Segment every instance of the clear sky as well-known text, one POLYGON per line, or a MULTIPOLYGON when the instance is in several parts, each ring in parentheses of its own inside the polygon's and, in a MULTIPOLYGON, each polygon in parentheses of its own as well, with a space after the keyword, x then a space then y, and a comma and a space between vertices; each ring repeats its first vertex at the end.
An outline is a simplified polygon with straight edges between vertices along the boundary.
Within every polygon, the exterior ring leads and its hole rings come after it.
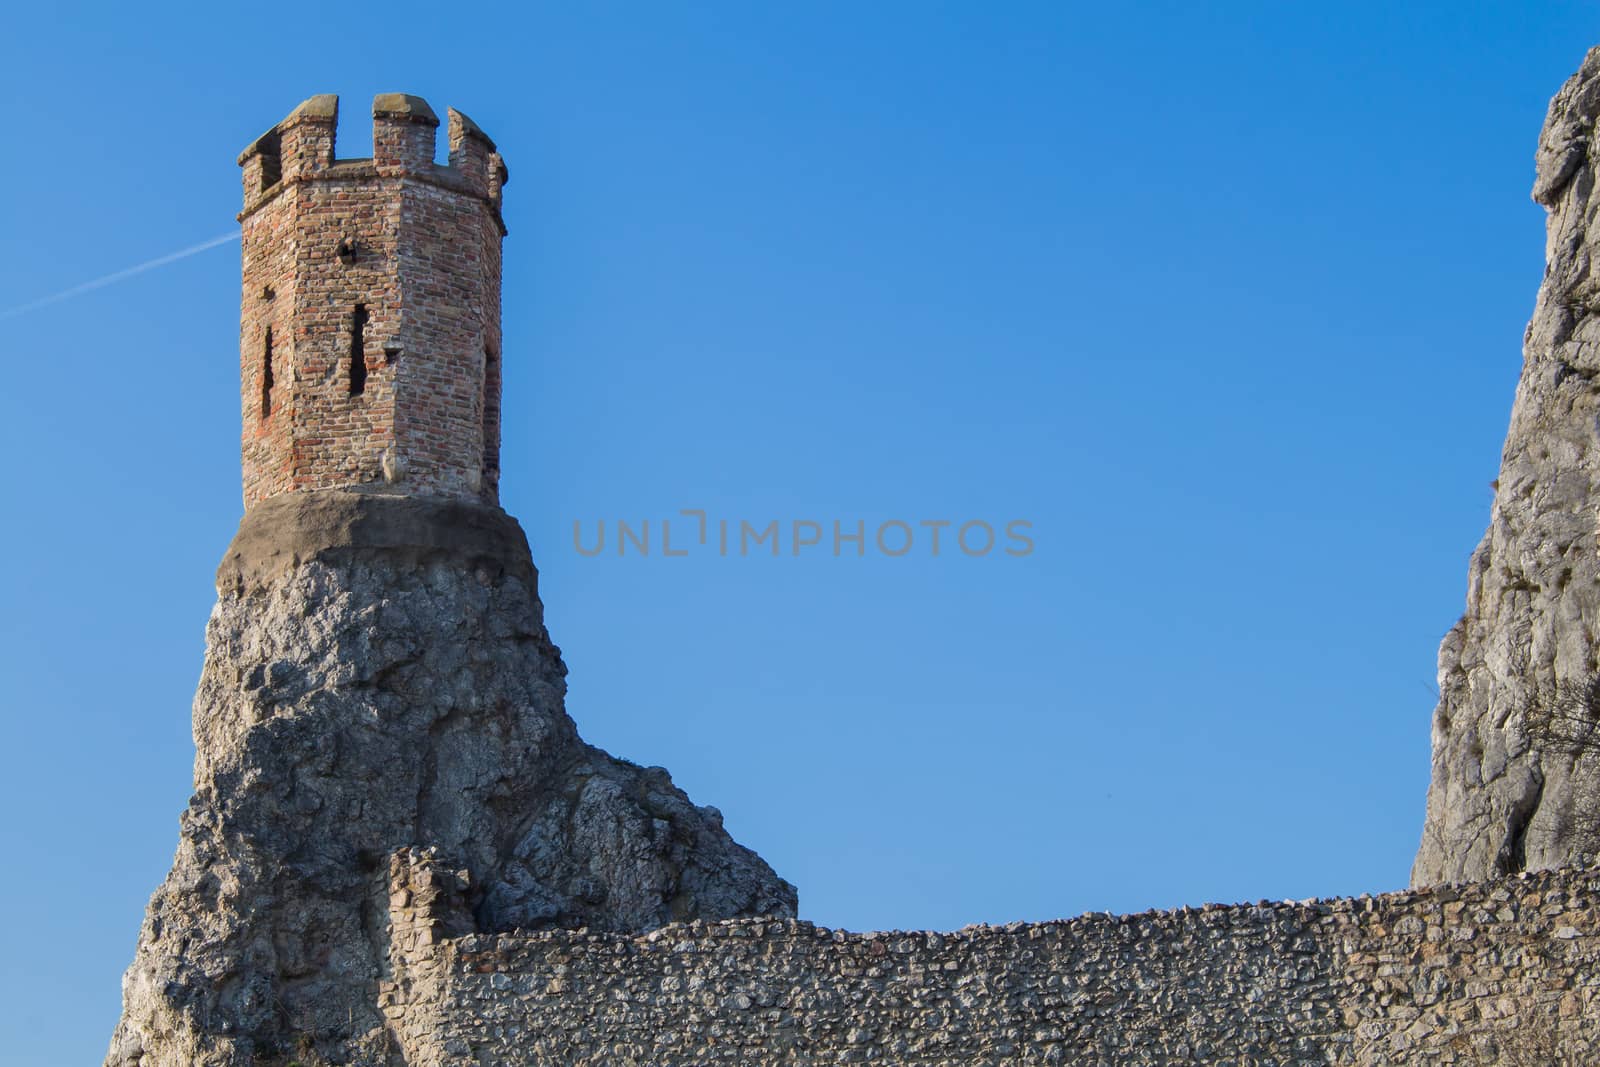
MULTIPOLYGON (((1600 35, 1592 4, 1385 3, 895 3, 303 7, 16 6, 0 42, 7 134, 0 146, 0 312, 231 232, 239 202, 238 150, 310 94, 342 93, 341 155, 368 154, 370 96, 399 89, 469 112, 507 155, 504 506, 523 521, 541 569, 548 623, 571 668, 569 708, 588 739, 640 763, 661 765, 799 888, 804 918, 854 928, 935 927, 1238 900, 1375 892, 1403 887, 1423 816, 1437 641, 1462 609, 1468 555, 1482 532, 1543 253, 1542 213, 1527 197, 1545 103, 1600 35), (737 523, 815 519, 829 528, 822 549, 792 556, 583 557, 572 524, 659 521, 691 507, 737 523), (831 522, 1030 522, 1032 554, 831 552, 831 522)), ((237 247, 230 243, 0 322, 0 444, 6 458, 0 724, 0 1058, 30 1067, 94 1063, 104 1053, 145 901, 168 867, 191 780, 189 713, 217 561, 238 522, 237 247)))

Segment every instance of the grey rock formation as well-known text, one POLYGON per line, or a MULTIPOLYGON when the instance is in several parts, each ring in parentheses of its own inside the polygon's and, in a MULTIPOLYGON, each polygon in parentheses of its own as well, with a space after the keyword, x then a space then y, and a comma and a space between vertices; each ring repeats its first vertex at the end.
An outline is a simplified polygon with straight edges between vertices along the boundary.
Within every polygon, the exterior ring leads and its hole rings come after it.
POLYGON ((1534 198, 1547 208, 1547 270, 1525 338, 1524 360, 1487 534, 1471 558, 1466 613, 1444 639, 1439 658, 1440 701, 1433 721, 1433 760, 1425 829, 1412 874, 1413 884, 1468 880, 1585 860, 1600 841, 1600 737, 1595 728, 1600 705, 1596 638, 1600 631, 1600 566, 1596 538, 1600 488, 1600 280, 1592 266, 1600 247, 1600 202, 1595 195, 1600 159, 1595 120, 1600 111, 1600 49, 1594 49, 1552 102, 1539 143, 1534 198))
POLYGON ((694 806, 660 768, 640 768, 584 744, 563 708, 565 668, 543 625, 535 574, 520 528, 496 508, 329 490, 277 498, 251 509, 218 574, 219 599, 208 626, 205 664, 194 706, 195 785, 171 873, 151 901, 124 989, 124 1012, 107 1063, 121 1067, 233 1067, 300 1062, 386 1064, 399 1062, 379 999, 388 961, 389 857, 404 847, 426 847, 460 869, 478 931, 572 927, 635 933, 679 919, 795 914, 796 892, 755 855, 729 838, 715 809, 694 806))

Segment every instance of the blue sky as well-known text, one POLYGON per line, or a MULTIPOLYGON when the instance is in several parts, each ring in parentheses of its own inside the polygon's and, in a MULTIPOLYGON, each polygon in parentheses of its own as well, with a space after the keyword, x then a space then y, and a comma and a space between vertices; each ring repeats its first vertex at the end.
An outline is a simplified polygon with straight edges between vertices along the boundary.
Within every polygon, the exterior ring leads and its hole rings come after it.
MULTIPOLYGON (((1462 609, 1467 557, 1482 531, 1542 259, 1542 213, 1527 197, 1545 103, 1600 35, 1591 4, 1357 4, 1020 4, 520 5, 497 12, 328 4, 292 18, 251 8, 17 7, 0 44, 9 134, 0 145, 0 310, 229 232, 238 203, 237 151, 309 94, 342 93, 341 155, 366 155, 370 96, 402 89, 469 112, 507 155, 504 505, 524 523, 541 570, 548 622, 571 667, 569 708, 588 739, 637 762, 660 765, 799 887, 804 917, 849 928, 940 927, 1217 901, 1375 892, 1403 887, 1422 822, 1437 641, 1462 609), (687 507, 744 521, 1031 521, 1032 555, 863 557, 581 557, 572 523, 659 520, 687 507)), ((0 444, 8 457, 0 713, 0 913, 10 918, 0 969, 0 1042, 10 1063, 78 1065, 103 1055, 144 904, 169 864, 192 772, 189 714, 216 564, 238 520, 237 248, 224 246, 0 323, 0 444)))

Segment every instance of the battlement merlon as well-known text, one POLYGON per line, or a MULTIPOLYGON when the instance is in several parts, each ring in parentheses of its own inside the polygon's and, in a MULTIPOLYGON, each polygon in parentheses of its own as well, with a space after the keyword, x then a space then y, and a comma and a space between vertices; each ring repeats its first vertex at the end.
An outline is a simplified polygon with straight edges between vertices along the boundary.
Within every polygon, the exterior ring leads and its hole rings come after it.
POLYGON ((427 102, 420 97, 399 93, 376 95, 372 106, 373 128, 373 161, 382 175, 425 172, 433 167, 436 148, 435 133, 439 120, 427 102))
POLYGON ((508 170, 492 139, 473 121, 455 108, 447 109, 449 161, 446 165, 435 164, 437 115, 423 98, 402 92, 376 95, 372 106, 374 155, 367 159, 338 159, 334 153, 339 99, 334 93, 311 97, 245 149, 237 159, 244 172, 244 209, 239 215, 241 221, 292 183, 324 178, 375 177, 411 177, 482 198, 494 211, 504 234, 505 228, 499 217, 503 188, 509 179, 508 170))
POLYGON ((456 169, 474 185, 485 188, 491 202, 498 208, 501 202, 503 186, 510 180, 508 170, 493 140, 468 116, 453 108, 447 108, 448 124, 447 135, 450 166, 456 169))
POLYGON ((335 159, 335 140, 338 112, 338 96, 331 94, 321 94, 310 98, 300 104, 284 119, 258 138, 239 155, 238 162, 244 173, 244 200, 247 208, 276 186, 331 167, 335 159))

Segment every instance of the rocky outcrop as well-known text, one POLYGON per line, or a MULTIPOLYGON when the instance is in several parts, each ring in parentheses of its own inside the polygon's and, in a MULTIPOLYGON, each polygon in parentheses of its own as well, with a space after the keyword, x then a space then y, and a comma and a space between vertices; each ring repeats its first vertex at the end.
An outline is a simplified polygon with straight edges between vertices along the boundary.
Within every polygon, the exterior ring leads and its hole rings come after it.
POLYGON ((208 626, 205 664, 194 706, 195 782, 172 871, 149 905, 108 1063, 122 1067, 209 1067, 321 1062, 375 1064, 402 1063, 381 999, 390 975, 390 866, 404 850, 420 849, 457 872, 464 919, 451 934, 562 927, 636 934, 675 920, 794 915, 795 890, 725 832, 716 809, 694 806, 661 768, 641 768, 584 744, 563 708, 565 667, 547 635, 525 540, 515 522, 493 507, 330 490, 285 496, 252 507, 218 574, 219 599, 208 626))
POLYGON ((1439 656, 1440 701, 1433 722, 1433 761, 1425 827, 1412 878, 1414 884, 1467 880, 1579 861, 1596 852, 1600 834, 1600 684, 1596 684, 1600 604, 1600 566, 1596 538, 1600 488, 1600 280, 1593 266, 1600 249, 1600 201, 1595 197, 1600 158, 1595 119, 1600 112, 1600 49, 1595 49, 1552 102, 1539 143, 1534 198, 1548 209, 1546 274, 1525 339, 1524 359, 1487 534, 1471 558, 1466 613, 1444 639, 1439 656))

